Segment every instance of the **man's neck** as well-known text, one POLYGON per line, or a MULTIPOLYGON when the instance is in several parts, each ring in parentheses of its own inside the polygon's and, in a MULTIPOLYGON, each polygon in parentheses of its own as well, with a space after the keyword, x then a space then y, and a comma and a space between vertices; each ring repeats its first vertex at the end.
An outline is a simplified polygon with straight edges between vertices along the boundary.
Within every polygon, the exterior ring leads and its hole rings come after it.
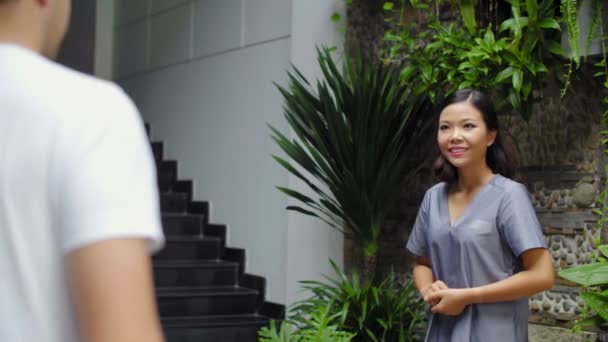
POLYGON ((0 6, 0 43, 4 43, 13 44, 33 51, 37 53, 42 53, 43 49, 43 39, 42 20, 31 11, 18 5, 11 5, 10 3, 0 6))

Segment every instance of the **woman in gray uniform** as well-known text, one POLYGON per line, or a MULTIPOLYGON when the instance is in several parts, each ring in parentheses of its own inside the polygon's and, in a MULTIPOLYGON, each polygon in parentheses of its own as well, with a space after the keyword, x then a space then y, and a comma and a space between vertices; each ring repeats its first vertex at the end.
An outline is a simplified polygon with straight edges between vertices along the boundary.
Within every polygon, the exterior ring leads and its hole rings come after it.
POLYGON ((460 90, 448 99, 439 117, 437 134, 438 156, 434 166, 434 172, 442 182, 427 190, 407 245, 408 249, 417 256, 413 272, 416 286, 431 308, 426 337, 428 342, 485 342, 527 342, 528 297, 553 287, 554 273, 550 256, 526 188, 521 184, 509 179, 514 170, 513 161, 504 145, 492 100, 486 95, 476 90, 460 90))

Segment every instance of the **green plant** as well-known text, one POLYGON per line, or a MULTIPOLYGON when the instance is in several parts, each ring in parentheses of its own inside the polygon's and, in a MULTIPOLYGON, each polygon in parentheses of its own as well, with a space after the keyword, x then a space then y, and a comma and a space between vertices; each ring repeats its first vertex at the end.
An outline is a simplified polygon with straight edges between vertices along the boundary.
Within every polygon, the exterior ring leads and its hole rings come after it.
POLYGON ((275 321, 271 321, 270 327, 264 327, 258 332, 259 342, 349 342, 353 339, 354 334, 343 331, 339 331, 336 326, 331 323, 336 319, 329 316, 329 310, 327 306, 316 307, 307 316, 302 319, 307 323, 305 328, 299 328, 291 323, 283 321, 278 328, 275 321))
MULTIPOLYGON (((386 31, 385 39, 390 45, 384 54, 385 62, 398 64, 407 61, 402 70, 402 82, 415 85, 416 93, 428 93, 432 100, 439 100, 459 89, 468 88, 481 89, 495 94, 500 108, 506 105, 519 112, 527 119, 531 116, 533 103, 539 98, 550 67, 557 64, 556 56, 564 56, 563 50, 558 42, 556 33, 560 28, 555 12, 553 0, 509 0, 511 13, 510 17, 501 22, 499 26, 491 25, 482 28, 477 24, 474 1, 462 1, 458 4, 462 19, 462 23, 453 22, 448 24, 442 23, 437 15, 431 18, 430 24, 412 23, 405 22, 402 14, 395 30, 386 31)), ((427 4, 417 0, 417 7, 422 10, 426 10, 427 4)), ((401 0, 401 10, 406 7, 405 0, 401 0)))
MULTIPOLYGON (((571 53, 565 76, 565 85, 562 90, 562 96, 565 95, 569 86, 572 73, 580 66, 581 55, 580 46, 580 31, 578 19, 578 8, 579 3, 575 0, 561 0, 560 8, 562 15, 562 21, 566 29, 569 45, 571 49, 571 53)), ((592 43, 595 39, 599 39, 602 47, 602 52, 603 60, 606 60, 605 38, 603 34, 603 24, 602 15, 605 4, 603 0, 592 0, 591 6, 592 12, 591 22, 589 26, 589 30, 585 38, 585 61, 592 43)), ((603 69, 601 65, 596 65, 603 69)))
MULTIPOLYGON (((340 32, 346 34, 348 27, 343 19, 342 15, 338 12, 333 12, 330 18, 333 23, 337 25, 339 33, 340 32)), ((344 0, 344 1, 347 7, 348 6, 352 5, 352 0, 344 0)))
POLYGON ((606 258, 608 257, 608 245, 602 245, 597 248, 601 253, 601 255, 596 256, 596 260, 591 263, 560 271, 559 275, 564 278, 576 283, 584 287, 584 291, 580 295, 586 306, 579 320, 577 320, 573 330, 578 331, 587 326, 600 326, 606 324, 608 320, 608 262, 606 258))
POLYGON ((318 50, 318 61, 323 75, 314 89, 305 77, 296 69, 289 73, 289 84, 287 89, 277 85, 284 99, 284 115, 297 138, 291 139, 271 126, 272 137, 281 149, 291 158, 292 163, 275 155, 274 159, 291 173, 303 181, 314 193, 310 196, 292 189, 277 187, 280 191, 300 201, 304 206, 289 206, 288 209, 319 218, 354 240, 362 247, 365 259, 364 272, 366 279, 375 276, 375 265, 380 229, 401 193, 403 186, 421 166, 411 167, 406 160, 408 153, 416 148, 429 117, 430 110, 425 95, 415 96, 408 87, 401 86, 398 72, 389 66, 378 63, 367 63, 360 58, 352 59, 345 55, 342 72, 336 65, 329 50, 318 50))
POLYGON ((290 311, 290 318, 301 327, 309 329, 315 328, 306 317, 308 313, 317 311, 317 308, 328 308, 328 317, 332 317, 332 322, 341 330, 356 333, 352 341, 363 342, 395 341, 396 342, 421 340, 424 335, 424 327, 423 314, 425 305, 419 296, 412 282, 408 282, 402 285, 398 282, 394 274, 389 275, 381 281, 377 283, 362 281, 356 271, 349 277, 344 274, 333 261, 332 266, 338 278, 324 277, 328 282, 302 281, 302 288, 311 292, 312 296, 305 300, 296 303, 290 311))
MULTIPOLYGON (((597 207, 594 211, 598 217, 597 228, 597 236, 594 243, 598 246, 598 253, 594 256, 592 263, 564 270, 559 273, 562 277, 583 286, 585 291, 581 293, 581 298, 585 304, 581 315, 575 323, 574 330, 578 331, 587 326, 606 326, 608 322, 608 245, 601 245, 602 231, 608 222, 608 164, 604 170, 604 185, 597 201, 597 207)), ((594 76, 603 78, 604 91, 608 91, 608 71, 606 47, 604 34, 600 16, 598 25, 593 23, 592 27, 597 25, 600 37, 604 37, 601 41, 603 59, 595 65, 600 69, 594 76)), ((602 136, 601 145, 603 149, 604 155, 608 155, 608 112, 608 95, 602 100, 605 107, 601 120, 601 124, 604 129, 600 132, 602 136)), ((594 31, 593 27, 590 31, 590 36, 594 31)))

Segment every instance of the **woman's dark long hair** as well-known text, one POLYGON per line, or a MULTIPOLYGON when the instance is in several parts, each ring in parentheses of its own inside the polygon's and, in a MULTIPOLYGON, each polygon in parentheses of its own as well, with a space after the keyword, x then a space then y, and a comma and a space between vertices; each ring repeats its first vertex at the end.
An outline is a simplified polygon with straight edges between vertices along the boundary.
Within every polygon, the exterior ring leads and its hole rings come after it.
MULTIPOLYGON (((493 102, 489 96, 477 90, 465 89, 457 91, 449 97, 446 100, 441 108, 443 109, 450 105, 458 103, 467 102, 480 111, 488 130, 496 132, 496 136, 493 144, 488 148, 486 156, 486 163, 493 173, 500 174, 506 177, 510 178, 514 176, 516 169, 516 163, 514 154, 512 149, 508 147, 505 143, 500 129, 496 111, 493 102)), ((432 169, 435 176, 441 181, 447 182, 451 186, 458 180, 458 174, 456 168, 442 155, 437 142, 436 144, 434 164, 432 169)), ((437 118, 436 123, 440 120, 437 118)))

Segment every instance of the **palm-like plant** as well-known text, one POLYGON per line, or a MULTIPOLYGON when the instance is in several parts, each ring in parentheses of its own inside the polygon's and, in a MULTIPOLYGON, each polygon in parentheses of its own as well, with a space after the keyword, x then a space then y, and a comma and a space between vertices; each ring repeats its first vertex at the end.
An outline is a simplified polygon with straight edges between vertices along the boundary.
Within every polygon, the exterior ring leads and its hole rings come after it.
POLYGON ((408 180, 420 168, 408 166, 408 155, 418 144, 431 109, 425 96, 413 94, 412 90, 401 85, 398 72, 389 66, 365 62, 360 58, 352 59, 345 55, 342 71, 337 67, 329 49, 318 49, 318 61, 324 77, 318 81, 315 90, 297 68, 288 73, 290 85, 286 88, 277 85, 284 98, 284 114, 297 138, 291 139, 271 126, 273 139, 295 164, 277 156, 272 157, 290 172, 306 183, 314 193, 313 197, 291 189, 279 187, 282 192, 300 201, 304 206, 290 206, 286 208, 319 218, 355 241, 362 247, 364 255, 363 275, 370 280, 375 274, 375 262, 381 228, 408 180))

